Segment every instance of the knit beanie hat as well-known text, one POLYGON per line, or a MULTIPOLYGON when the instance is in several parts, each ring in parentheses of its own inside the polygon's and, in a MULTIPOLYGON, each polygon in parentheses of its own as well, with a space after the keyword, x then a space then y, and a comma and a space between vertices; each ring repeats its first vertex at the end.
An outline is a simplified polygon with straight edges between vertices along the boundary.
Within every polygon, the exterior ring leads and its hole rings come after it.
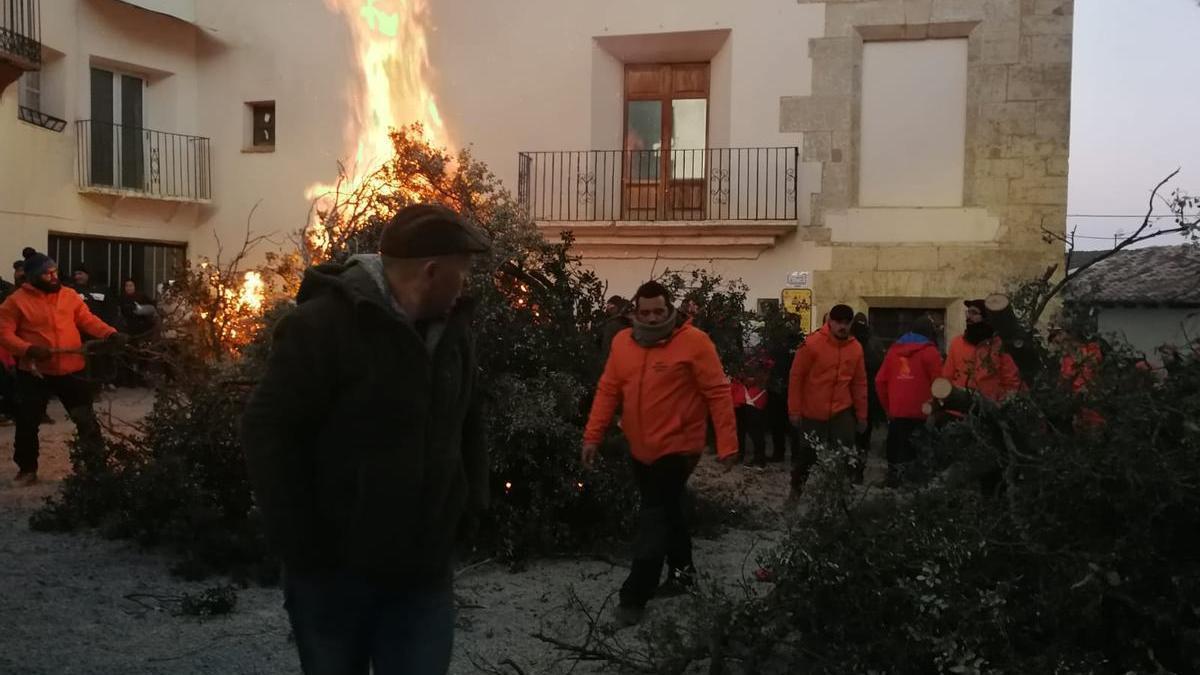
POLYGON ((34 252, 25 257, 24 266, 24 271, 27 277, 32 278, 36 278, 42 275, 49 266, 56 266, 56 262, 46 255, 40 253, 34 252))

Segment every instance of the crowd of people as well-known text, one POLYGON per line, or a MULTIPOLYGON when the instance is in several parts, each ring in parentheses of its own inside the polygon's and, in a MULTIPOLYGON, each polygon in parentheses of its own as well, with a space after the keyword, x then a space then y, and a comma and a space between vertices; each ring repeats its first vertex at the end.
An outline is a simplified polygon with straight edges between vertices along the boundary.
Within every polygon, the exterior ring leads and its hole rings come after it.
POLYGON ((94 283, 85 264, 75 265, 70 283, 63 284, 56 261, 29 247, 13 265, 13 282, 0 280, 0 424, 15 426, 13 459, 19 469, 13 484, 26 487, 38 481, 39 431, 42 424, 53 423, 46 410, 51 397, 59 400, 77 429, 81 442, 101 443, 100 430, 92 407, 98 388, 123 383, 133 384, 137 374, 128 368, 117 368, 101 347, 122 347, 132 335, 141 335, 153 329, 155 321, 154 303, 138 290, 133 279, 125 280, 121 295, 115 298, 109 289, 94 283))
MULTIPOLYGON (((589 468, 614 418, 629 445, 634 476, 641 495, 642 509, 632 569, 620 592, 615 618, 626 625, 639 622, 649 599, 678 593, 696 581, 682 499, 688 478, 706 446, 714 447, 719 461, 728 467, 744 462, 784 461, 791 452, 791 502, 800 497, 816 460, 816 444, 845 448, 848 480, 861 484, 874 428, 886 425, 887 486, 900 485, 906 465, 917 457, 915 436, 929 428, 931 388, 937 378, 996 403, 1023 389, 1021 374, 990 319, 984 300, 964 301, 966 330, 953 338, 944 354, 937 342, 941 329, 930 315, 918 316, 886 351, 872 338, 867 316, 842 303, 830 308, 819 329, 801 339, 799 332, 780 344, 756 346, 735 373, 725 371, 713 342, 698 325, 702 313, 693 299, 676 308, 670 292, 656 282, 648 282, 628 302, 619 296, 610 297, 598 333, 605 364, 584 436, 582 462, 589 468), (667 579, 659 583, 665 563, 667 579)), ((1077 391, 1087 383, 1098 355, 1094 345, 1063 345, 1063 376, 1077 391)))

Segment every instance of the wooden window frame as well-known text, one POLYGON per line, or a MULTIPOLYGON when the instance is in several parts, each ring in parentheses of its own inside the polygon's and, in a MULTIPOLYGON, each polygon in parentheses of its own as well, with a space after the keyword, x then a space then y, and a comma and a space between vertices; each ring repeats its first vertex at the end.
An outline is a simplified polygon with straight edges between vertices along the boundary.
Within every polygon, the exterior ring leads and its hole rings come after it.
MULTIPOLYGON (((658 178, 631 180, 630 156, 626 155, 623 165, 622 191, 623 211, 628 214, 634 211, 653 211, 654 220, 664 219, 673 185, 680 184, 689 179, 673 180, 671 172, 673 124, 674 120, 672 102, 680 100, 705 100, 704 152, 708 150, 711 118, 711 64, 707 62, 688 62, 684 63, 652 63, 626 64, 624 70, 622 113, 622 152, 629 148, 629 103, 640 101, 656 101, 660 103, 660 140, 658 178), (629 205, 632 190, 657 185, 654 206, 650 208, 635 209, 629 205), (659 82, 653 91, 638 91, 634 89, 635 76, 647 73, 656 74, 659 82), (690 88, 676 74, 699 73, 698 81, 692 81, 696 86, 690 88)), ((693 182, 703 183, 705 179, 694 179, 693 182)), ((701 192, 707 193, 701 184, 701 192)), ((704 209, 700 206, 701 216, 704 209)))
POLYGON ((277 141, 277 126, 276 105, 275 101, 260 101, 248 104, 250 108, 251 122, 251 132, 250 147, 257 149, 275 149, 277 141), (264 124, 269 125, 270 137, 269 142, 259 142, 259 131, 264 127, 259 124, 259 111, 269 107, 270 121, 264 124))

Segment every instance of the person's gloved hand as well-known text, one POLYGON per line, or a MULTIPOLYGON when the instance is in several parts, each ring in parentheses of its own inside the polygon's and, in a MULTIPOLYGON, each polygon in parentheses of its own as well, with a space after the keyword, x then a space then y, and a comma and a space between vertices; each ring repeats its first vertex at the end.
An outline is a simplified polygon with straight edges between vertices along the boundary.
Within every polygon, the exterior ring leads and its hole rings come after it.
POLYGON ((25 353, 25 356, 35 361, 45 360, 51 357, 51 353, 49 348, 41 345, 31 345, 25 353))
POLYGON ((106 340, 114 347, 121 348, 127 345, 130 339, 129 335, 119 332, 117 332, 110 335, 106 340))

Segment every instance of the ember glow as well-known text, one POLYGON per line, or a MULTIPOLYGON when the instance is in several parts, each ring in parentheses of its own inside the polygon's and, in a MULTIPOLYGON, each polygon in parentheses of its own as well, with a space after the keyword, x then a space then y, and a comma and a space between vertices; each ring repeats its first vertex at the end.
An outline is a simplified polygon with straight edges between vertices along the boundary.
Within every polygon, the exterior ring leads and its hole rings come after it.
MULTIPOLYGON (((351 95, 351 108, 348 112, 346 134, 351 143, 346 155, 352 157, 341 185, 316 183, 306 190, 306 198, 318 201, 318 211, 322 211, 321 202, 334 201, 330 195, 352 193, 372 176, 393 154, 389 131, 419 122, 428 140, 435 145, 448 145, 448 139, 429 80, 430 67, 426 34, 429 23, 427 0, 324 0, 328 8, 345 18, 350 27, 359 80, 351 95)), ((328 234, 323 228, 335 226, 336 219, 327 216, 309 229, 308 242, 312 249, 322 252, 328 244, 328 234)), ((337 207, 327 203, 323 209, 326 214, 337 207)))

